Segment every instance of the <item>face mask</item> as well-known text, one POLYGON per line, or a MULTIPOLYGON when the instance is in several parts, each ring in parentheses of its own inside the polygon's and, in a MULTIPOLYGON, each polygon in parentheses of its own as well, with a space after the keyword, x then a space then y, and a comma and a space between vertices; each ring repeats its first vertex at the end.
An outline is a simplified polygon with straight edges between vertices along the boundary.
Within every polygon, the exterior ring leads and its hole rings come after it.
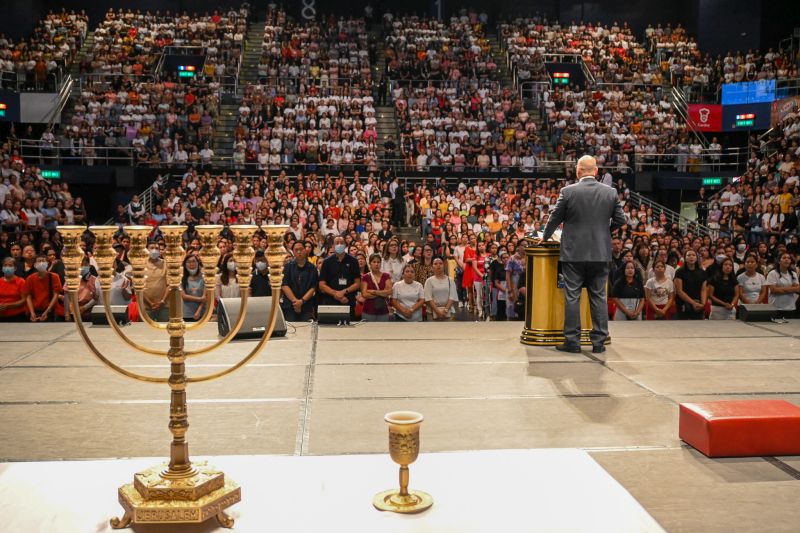
POLYGON ((746 245, 744 244, 741 244, 737 245, 737 250, 741 253, 745 251, 746 249, 746 245))
POLYGON ((159 259, 160 255, 160 250, 156 249, 151 249, 153 250, 149 250, 150 258, 154 260, 159 259))
POLYGON ((34 264, 35 268, 38 272, 45 272, 47 269, 47 263, 42 262, 38 262, 34 264))
POLYGON ((260 262, 256 262, 255 266, 258 271, 263 271, 267 268, 267 264, 268 263, 259 261, 260 262))
POLYGON ((236 263, 234 262, 229 262, 226 264, 228 271, 235 271, 236 269, 236 263))
POLYGON ((10 277, 11 276, 15 273, 15 267, 11 266, 3 266, 2 269, 4 276, 10 277))
POLYGON ((727 256, 723 254, 720 254, 715 257, 717 263, 722 263, 722 262, 727 256))
POLYGON ((188 270, 190 274, 191 275, 195 275, 198 273, 199 269, 200 268, 189 268, 188 270))
POLYGON ((346 249, 346 246, 343 244, 339 244, 335 246, 335 253, 340 255, 345 253, 346 249))
POLYGON ((80 269, 81 278, 82 277, 86 277, 89 275, 90 271, 90 267, 88 266, 82 266, 80 269))
POLYGON ((631 250, 633 249, 633 245, 632 243, 628 243, 624 245, 624 249, 625 247, 627 250, 631 250))

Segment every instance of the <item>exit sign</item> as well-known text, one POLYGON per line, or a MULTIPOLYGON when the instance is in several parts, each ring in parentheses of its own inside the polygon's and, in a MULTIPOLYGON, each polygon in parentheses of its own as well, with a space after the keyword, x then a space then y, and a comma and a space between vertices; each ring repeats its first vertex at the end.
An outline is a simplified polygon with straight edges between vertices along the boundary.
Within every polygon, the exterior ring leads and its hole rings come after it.
POLYGON ((711 177, 707 178, 703 178, 702 181, 703 186, 721 186, 722 184, 723 178, 719 177, 711 177))
POLYGON ((559 84, 566 85, 569 83, 570 73, 566 72, 554 72, 552 76, 554 85, 558 85, 559 84))
POLYGON ((177 67, 178 73, 178 77, 185 78, 190 78, 195 76, 195 66, 191 65, 182 65, 177 67))
POLYGON ((61 177, 61 171, 59 170, 42 170, 40 174, 43 179, 60 179, 61 177))
POLYGON ((746 114, 737 114, 736 116, 735 127, 750 127, 754 126, 754 121, 757 116, 753 113, 748 113, 746 114))

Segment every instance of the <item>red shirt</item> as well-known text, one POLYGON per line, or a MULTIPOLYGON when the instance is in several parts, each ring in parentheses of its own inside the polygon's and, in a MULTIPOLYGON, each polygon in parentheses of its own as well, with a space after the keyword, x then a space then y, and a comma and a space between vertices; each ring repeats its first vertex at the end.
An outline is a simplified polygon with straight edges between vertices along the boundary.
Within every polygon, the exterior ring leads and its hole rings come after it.
MULTIPOLYGON (((23 293, 32 297, 34 309, 38 312, 44 311, 48 306, 53 294, 58 294, 62 292, 62 286, 58 275, 52 272, 45 276, 41 276, 37 273, 33 273, 26 278, 23 293)), ((57 301, 54 308, 57 315, 62 316, 64 315, 63 305, 57 301)))
MULTIPOLYGON (((13 276, 10 281, 4 277, 0 278, 0 304, 8 304, 18 302, 22 297, 24 290, 25 282, 21 277, 13 276)), ((27 308, 24 304, 18 307, 0 311, 0 318, 6 318, 15 317, 26 313, 27 308)))

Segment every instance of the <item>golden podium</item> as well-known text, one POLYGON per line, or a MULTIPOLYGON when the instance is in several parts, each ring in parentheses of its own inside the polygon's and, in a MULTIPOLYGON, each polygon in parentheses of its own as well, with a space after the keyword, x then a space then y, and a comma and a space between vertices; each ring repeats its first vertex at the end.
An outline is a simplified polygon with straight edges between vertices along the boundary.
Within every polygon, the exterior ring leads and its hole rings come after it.
MULTIPOLYGON (((565 311, 564 289, 559 287, 558 278, 559 274, 558 269, 560 246, 559 241, 550 241, 538 242, 537 238, 528 235, 525 239, 526 245, 526 286, 528 290, 525 313, 525 326, 521 336, 521 343, 536 346, 552 346, 564 343, 565 339, 563 331, 565 311)), ((589 300, 586 289, 582 289, 580 308, 581 326, 581 345, 592 345, 589 335, 592 327, 589 300)))

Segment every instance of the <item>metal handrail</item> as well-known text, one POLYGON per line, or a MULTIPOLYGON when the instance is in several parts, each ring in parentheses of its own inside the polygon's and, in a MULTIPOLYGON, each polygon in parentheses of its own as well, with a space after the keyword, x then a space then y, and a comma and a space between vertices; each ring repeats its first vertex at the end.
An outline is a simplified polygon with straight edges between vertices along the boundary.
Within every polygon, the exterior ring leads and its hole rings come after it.
POLYGON ((119 147, 91 146, 96 155, 87 157, 82 153, 85 147, 81 147, 81 155, 72 155, 70 146, 62 146, 58 140, 53 147, 39 139, 20 139, 19 144, 20 154, 24 160, 31 159, 37 159, 44 164, 57 165, 72 162, 76 164, 99 164, 113 162, 119 162, 119 164, 134 165, 136 161, 135 156, 135 149, 131 147, 119 147))
POLYGON ((713 230, 706 225, 701 224, 684 216, 679 213, 668 208, 634 191, 630 191, 628 197, 629 200, 637 201, 639 206, 644 205, 652 209, 655 216, 659 216, 663 213, 671 224, 676 225, 681 229, 685 231, 690 230, 700 236, 704 236, 711 235, 713 230))
POLYGON ((47 128, 52 131, 53 126, 57 117, 58 118, 71 97, 73 85, 74 84, 72 76, 68 74, 59 91, 58 101, 54 107, 48 120, 48 124, 47 128))
POLYGON ((672 87, 670 92, 671 96, 671 103, 673 108, 682 119, 687 126, 687 128, 706 150, 709 145, 708 141, 702 133, 688 126, 690 123, 688 113, 688 104, 682 92, 676 87, 672 87))

